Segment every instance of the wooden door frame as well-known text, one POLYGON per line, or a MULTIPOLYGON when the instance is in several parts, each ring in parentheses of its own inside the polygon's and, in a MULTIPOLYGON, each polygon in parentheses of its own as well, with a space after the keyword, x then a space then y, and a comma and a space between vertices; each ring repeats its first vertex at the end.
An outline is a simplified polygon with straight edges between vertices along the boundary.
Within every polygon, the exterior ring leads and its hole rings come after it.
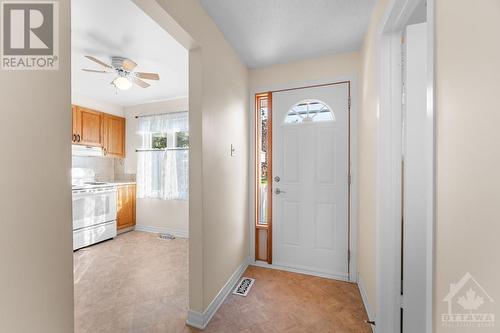
MULTIPOLYGON (((400 331, 401 285, 401 218, 402 186, 401 159, 402 155, 401 88, 401 35, 409 18, 421 0, 408 0, 403 2, 392 0, 388 6, 377 36, 380 44, 378 69, 379 77, 379 102, 377 158, 377 193, 379 193, 377 201, 377 271, 376 282, 377 306, 374 313, 369 314, 371 320, 376 320, 375 332, 380 333, 400 331)), ((432 332, 433 310, 433 274, 435 203, 435 131, 427 144, 428 156, 433 166, 433 174, 428 180, 428 190, 426 197, 428 204, 428 219, 424 221, 427 231, 426 289, 422 291, 426 293, 426 332, 432 332)), ((434 84, 434 0, 427 0, 427 102, 428 126, 434 127, 436 110, 434 101, 435 97, 434 84)))
MULTIPOLYGON (((264 93, 258 93, 254 95, 254 168, 254 176, 253 180, 254 186, 254 203, 254 226, 255 248, 254 257, 258 256, 259 251, 260 235, 259 237, 260 230, 266 230, 266 235, 267 245, 266 250, 267 254, 265 260, 268 264, 272 264, 272 214, 272 195, 273 185, 272 178, 273 178, 272 167, 272 92, 266 92, 264 93), (268 118, 267 125, 267 132, 268 136, 267 145, 267 170, 268 186, 266 195, 268 204, 267 211, 267 224, 265 225, 258 223, 259 215, 259 181, 258 177, 260 165, 258 161, 260 153, 256 144, 260 129, 258 122, 261 118, 259 113, 260 109, 257 103, 263 98, 267 99, 268 118)), ((257 259, 262 261, 262 258, 257 259)))
MULTIPOLYGON (((270 93, 309 88, 333 85, 337 84, 348 83, 349 87, 350 102, 349 107, 349 118, 348 139, 349 147, 348 154, 349 164, 350 184, 348 190, 349 195, 348 202, 348 242, 349 246, 348 253, 348 281, 357 283, 357 171, 357 94, 358 88, 357 77, 353 75, 335 77, 331 79, 299 82, 260 87, 251 90, 250 99, 250 110, 254 110, 249 114, 250 133, 249 148, 251 152, 256 152, 256 117, 254 112, 256 111, 256 95, 264 93, 270 93)), ((249 219, 250 231, 250 238, 249 247, 251 263, 254 265, 293 271, 297 270, 280 267, 260 261, 256 261, 255 254, 255 239, 256 203, 256 188, 255 184, 256 174, 256 158, 255 154, 251 154, 249 163, 253 166, 249 168, 249 189, 250 193, 249 197, 250 213, 249 219)), ((314 274, 319 276, 330 277, 320 274, 314 274)))

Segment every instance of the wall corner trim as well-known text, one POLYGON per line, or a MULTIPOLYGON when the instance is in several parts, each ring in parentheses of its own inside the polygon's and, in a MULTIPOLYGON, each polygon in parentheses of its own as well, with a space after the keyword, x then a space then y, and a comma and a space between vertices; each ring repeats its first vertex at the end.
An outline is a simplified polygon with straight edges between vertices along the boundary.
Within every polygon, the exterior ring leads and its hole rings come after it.
POLYGON ((222 304, 226 298, 231 292, 234 287, 239 281, 245 271, 249 265, 250 261, 250 256, 248 256, 238 267, 223 287, 209 305, 206 310, 202 313, 189 309, 187 318, 186 323, 188 325, 202 330, 205 329, 208 324, 214 315, 222 304))
MULTIPOLYGON (((374 321, 375 321, 375 314, 374 314, 369 302, 368 301, 366 290, 361 277, 358 272, 357 285, 358 283, 358 288, 360 292, 362 299, 363 304, 369 320, 374 321)), ((372 330, 372 332, 376 332, 374 326, 371 326, 372 330)))
POLYGON ((181 229, 177 229, 165 227, 156 227, 154 226, 140 225, 139 224, 135 226, 135 230, 138 231, 146 232, 151 233, 167 233, 179 238, 189 238, 189 234, 188 230, 181 229))

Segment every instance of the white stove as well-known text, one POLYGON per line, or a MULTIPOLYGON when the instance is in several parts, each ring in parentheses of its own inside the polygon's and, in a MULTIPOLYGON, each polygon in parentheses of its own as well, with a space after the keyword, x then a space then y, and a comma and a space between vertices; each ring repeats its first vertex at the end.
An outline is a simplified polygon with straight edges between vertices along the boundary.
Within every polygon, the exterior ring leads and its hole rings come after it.
POLYGON ((116 237, 116 209, 117 205, 116 198, 116 187, 111 183, 91 181, 85 182, 77 182, 72 186, 73 230, 73 249, 75 250, 87 246, 112 238, 116 237))
POLYGON ((75 191, 88 189, 101 188, 112 187, 115 185, 112 183, 104 182, 90 181, 89 182, 85 182, 75 183, 72 185, 72 190, 75 191))

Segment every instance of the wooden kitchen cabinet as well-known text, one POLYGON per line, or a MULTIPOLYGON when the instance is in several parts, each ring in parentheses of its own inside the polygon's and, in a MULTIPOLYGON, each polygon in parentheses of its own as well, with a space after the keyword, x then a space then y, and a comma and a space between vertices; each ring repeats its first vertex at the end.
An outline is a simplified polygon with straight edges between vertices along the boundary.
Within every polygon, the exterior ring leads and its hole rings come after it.
POLYGON ((75 105, 72 105, 72 143, 78 145, 102 147, 104 156, 110 157, 125 158, 125 118, 93 110, 75 105))
POLYGON ((72 108, 72 140, 73 144, 77 144, 78 136, 78 131, 79 125, 78 120, 79 120, 77 112, 78 111, 78 107, 73 105, 72 108))
POLYGON ((123 118, 108 114, 103 114, 103 135, 104 139, 103 144, 104 156, 123 158, 125 157, 125 119, 123 118))
POLYGON ((129 185, 121 185, 117 187, 117 230, 134 226, 136 223, 136 184, 131 184, 129 185))
POLYGON ((73 122, 73 143, 79 145, 102 147, 103 146, 102 123, 102 113, 100 112, 77 106, 72 106, 73 122))

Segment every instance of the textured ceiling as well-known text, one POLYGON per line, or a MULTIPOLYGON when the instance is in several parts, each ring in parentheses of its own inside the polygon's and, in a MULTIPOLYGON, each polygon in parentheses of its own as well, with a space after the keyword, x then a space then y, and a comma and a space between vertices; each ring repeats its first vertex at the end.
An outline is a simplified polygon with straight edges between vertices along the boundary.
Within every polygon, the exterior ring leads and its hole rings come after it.
POLYGON ((278 63, 283 63, 322 55, 359 50, 376 0, 222 0, 200 0, 203 6, 249 68, 263 67, 278 63))
POLYGON ((126 106, 186 96, 188 95, 188 52, 147 15, 134 5, 131 0, 72 0, 72 89, 74 93, 117 105, 126 106), (105 62, 110 63, 112 56, 120 56, 130 58, 138 64, 135 70, 145 72, 156 72, 160 74, 160 81, 148 81, 152 85, 145 89, 134 85, 130 90, 117 92, 110 83, 116 75, 112 74, 101 74, 82 72, 81 68, 102 69, 99 65, 87 60, 83 55, 92 55, 105 62))

